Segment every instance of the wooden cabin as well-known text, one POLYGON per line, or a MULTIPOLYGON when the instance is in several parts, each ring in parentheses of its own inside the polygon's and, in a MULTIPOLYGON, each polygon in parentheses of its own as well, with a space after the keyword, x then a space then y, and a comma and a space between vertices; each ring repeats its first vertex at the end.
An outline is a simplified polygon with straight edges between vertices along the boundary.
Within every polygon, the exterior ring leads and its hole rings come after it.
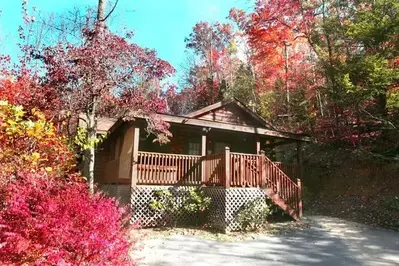
POLYGON ((140 186, 187 185, 217 186, 225 188, 256 188, 269 189, 268 196, 286 206, 288 212, 294 212, 297 218, 301 215, 299 210, 300 196, 298 180, 301 175, 301 143, 310 139, 306 136, 276 130, 266 121, 238 100, 233 100, 219 102, 183 116, 178 116, 166 114, 159 114, 160 119, 170 124, 171 137, 169 143, 162 145, 154 141, 154 137, 145 132, 146 124, 145 117, 137 117, 134 121, 128 122, 120 120, 114 123, 109 130, 109 135, 96 152, 95 181, 108 191, 113 188, 112 194, 118 195, 124 202, 132 202, 132 189, 140 186), (297 154, 295 163, 273 162, 264 151, 269 151, 288 144, 297 154))

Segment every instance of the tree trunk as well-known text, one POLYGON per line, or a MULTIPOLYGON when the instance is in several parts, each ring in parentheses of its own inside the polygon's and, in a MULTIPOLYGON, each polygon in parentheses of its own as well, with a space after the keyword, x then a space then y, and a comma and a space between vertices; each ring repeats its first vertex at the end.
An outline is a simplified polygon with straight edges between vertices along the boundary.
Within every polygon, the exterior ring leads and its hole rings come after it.
MULTIPOLYGON (((94 193, 94 178, 95 156, 95 149, 93 141, 96 137, 97 125, 97 118, 96 113, 97 101, 98 101, 97 97, 93 97, 92 104, 86 111, 87 129, 87 141, 90 143, 89 148, 84 151, 84 174, 88 181, 90 193, 94 193)), ((97 33, 99 38, 102 38, 105 27, 105 20, 106 0, 98 0, 97 23, 97 33)))
POLYGON ((95 155, 95 149, 93 141, 96 137, 97 125, 97 119, 95 114, 96 110, 97 100, 98 99, 94 98, 92 107, 86 111, 87 131, 87 139, 90 144, 88 148, 84 152, 84 167, 85 175, 88 181, 90 193, 94 193, 94 177, 95 155))
POLYGON ((99 25, 104 25, 105 23, 105 16, 106 4, 106 0, 99 0, 98 3, 97 17, 97 21, 99 25))

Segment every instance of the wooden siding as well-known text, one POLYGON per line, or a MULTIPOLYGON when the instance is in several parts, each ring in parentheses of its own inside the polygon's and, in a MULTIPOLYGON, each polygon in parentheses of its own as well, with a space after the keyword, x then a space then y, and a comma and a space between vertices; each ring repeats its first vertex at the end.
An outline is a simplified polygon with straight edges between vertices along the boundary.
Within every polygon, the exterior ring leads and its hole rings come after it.
POLYGON ((101 183, 104 181, 105 175, 105 164, 107 163, 108 157, 108 150, 101 148, 102 149, 97 149, 95 155, 95 159, 94 178, 95 182, 100 183, 101 183))
POLYGON ((228 104, 219 108, 197 116, 194 118, 205 120, 226 123, 241 125, 246 126, 265 126, 238 106, 232 103, 228 104))

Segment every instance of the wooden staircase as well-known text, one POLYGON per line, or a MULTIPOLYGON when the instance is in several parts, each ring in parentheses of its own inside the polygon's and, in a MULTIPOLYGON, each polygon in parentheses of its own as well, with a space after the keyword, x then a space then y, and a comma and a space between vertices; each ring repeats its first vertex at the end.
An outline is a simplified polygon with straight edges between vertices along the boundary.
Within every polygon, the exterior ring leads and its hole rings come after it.
POLYGON ((225 170, 230 170, 225 173, 226 177, 224 181, 225 187, 259 187, 263 189, 265 194, 276 204, 293 217, 297 221, 301 219, 302 215, 301 186, 301 182, 298 178, 295 183, 280 167, 279 164, 272 162, 265 154, 257 155, 237 153, 230 153, 227 148, 225 155, 224 161, 226 164, 225 170))
POLYGON ((274 203, 280 207, 286 212, 294 219, 298 222, 302 217, 301 183, 300 179, 297 179, 297 184, 274 163, 267 157, 263 155, 262 158, 262 165, 261 171, 262 187, 267 197, 271 199, 274 203))

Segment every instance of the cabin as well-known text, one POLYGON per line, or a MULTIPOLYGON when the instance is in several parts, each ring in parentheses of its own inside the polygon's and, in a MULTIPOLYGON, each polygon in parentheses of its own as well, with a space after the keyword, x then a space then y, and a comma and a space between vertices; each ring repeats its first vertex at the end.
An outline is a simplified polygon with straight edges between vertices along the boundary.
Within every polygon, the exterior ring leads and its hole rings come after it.
POLYGON ((110 195, 117 197, 123 202, 130 203, 133 209, 133 220, 144 226, 155 226, 160 218, 153 217, 147 207, 155 189, 169 187, 183 189, 190 186, 201 186, 212 199, 213 204, 212 208, 215 226, 226 231, 237 230, 235 216, 240 208, 249 201, 257 197, 268 197, 290 214, 295 219, 300 219, 302 215, 301 190, 302 161, 301 152, 301 144, 311 140, 308 136, 279 131, 237 99, 232 100, 219 102, 183 116, 178 116, 167 114, 157 114, 161 120, 169 123, 172 136, 167 144, 162 145, 154 141, 154 137, 146 132, 146 117, 138 117, 133 121, 113 120, 112 124, 103 121, 102 125, 113 125, 108 129, 99 129, 109 134, 107 138, 96 151, 95 170, 95 182, 110 195), (277 156, 280 146, 295 155, 295 161, 287 162, 273 161, 277 156))

